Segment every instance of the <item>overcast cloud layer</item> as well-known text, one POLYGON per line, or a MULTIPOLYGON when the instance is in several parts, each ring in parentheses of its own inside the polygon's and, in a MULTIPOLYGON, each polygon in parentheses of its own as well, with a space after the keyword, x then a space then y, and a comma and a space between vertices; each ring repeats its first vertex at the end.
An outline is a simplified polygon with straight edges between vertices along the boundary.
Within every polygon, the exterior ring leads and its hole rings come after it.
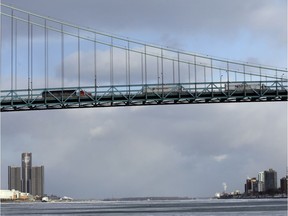
MULTIPOLYGON (((223 190, 222 183, 227 182, 229 192, 238 189, 243 192, 246 176, 253 177, 260 171, 272 168, 278 171, 278 179, 285 175, 287 163, 287 103, 262 103, 202 105, 152 106, 143 107, 87 109, 9 113, 1 113, 1 188, 7 188, 7 165, 20 165, 21 152, 33 152, 33 165, 45 165, 45 191, 49 194, 65 195, 77 198, 102 198, 136 196, 183 196, 196 197, 211 196, 223 190)), ((281 0, 219 0, 215 1, 201 0, 159 0, 155 1, 115 0, 48 0, 7 0, 2 1, 30 11, 95 29, 144 41, 207 55, 282 67, 287 67, 287 1, 281 0)))

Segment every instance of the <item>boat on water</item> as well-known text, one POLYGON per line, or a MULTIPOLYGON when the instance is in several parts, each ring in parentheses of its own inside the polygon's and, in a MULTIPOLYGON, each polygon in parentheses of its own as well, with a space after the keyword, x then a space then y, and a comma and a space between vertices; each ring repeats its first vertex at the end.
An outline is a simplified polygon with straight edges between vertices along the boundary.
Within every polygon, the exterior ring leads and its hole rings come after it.
POLYGON ((72 201, 73 199, 73 198, 65 196, 64 196, 60 198, 60 201, 72 201))
POLYGON ((45 196, 46 197, 42 197, 41 201, 44 202, 48 202, 49 200, 49 198, 45 196))

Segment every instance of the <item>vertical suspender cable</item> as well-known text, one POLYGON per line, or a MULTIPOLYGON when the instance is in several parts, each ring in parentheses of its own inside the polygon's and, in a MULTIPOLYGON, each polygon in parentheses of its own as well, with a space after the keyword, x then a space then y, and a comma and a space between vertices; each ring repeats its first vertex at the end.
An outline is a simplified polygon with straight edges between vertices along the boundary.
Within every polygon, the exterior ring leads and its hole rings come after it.
POLYGON ((63 90, 64 87, 64 35, 63 28, 63 24, 61 24, 61 86, 63 90))
POLYGON ((211 57, 210 61, 211 69, 211 80, 212 86, 214 84, 213 81, 214 81, 213 76, 213 60, 211 57))
POLYGON ((45 83, 45 89, 49 88, 48 87, 48 83, 47 79, 49 78, 47 78, 48 74, 47 76, 48 70, 48 60, 47 62, 48 56, 47 57, 48 51, 48 42, 47 42, 48 40, 47 35, 48 37, 47 26, 47 21, 45 18, 44 23, 44 35, 45 33, 44 40, 45 45, 44 52, 45 72, 45 79, 44 77, 45 83))
POLYGON ((219 79, 220 85, 220 91, 222 91, 222 76, 223 76, 220 68, 219 71, 219 77, 220 81, 219 79))
POLYGON ((252 81, 252 72, 250 72, 250 81, 252 81))
POLYGON ((48 37, 47 28, 47 21, 48 20, 44 19, 44 84, 45 82, 44 86, 45 90, 44 91, 44 103, 46 104, 47 99, 46 97, 48 85, 48 77, 47 79, 48 75, 47 75, 48 73, 48 55, 47 57, 48 51, 48 42, 47 42, 48 40, 47 35, 48 37))
POLYGON ((206 66, 204 64, 204 77, 205 89, 206 87, 206 80, 207 82, 206 77, 206 66))
POLYGON ((148 78, 147 71, 148 73, 147 68, 147 48, 145 44, 144 49, 145 57, 144 55, 145 67, 145 84, 146 86, 148 82, 148 78))
POLYGON ((178 50, 178 83, 180 84, 181 83, 180 78, 180 54, 178 50))
MULTIPOLYGON (((111 41, 110 52, 110 84, 111 86, 114 86, 113 72, 113 37, 111 37, 111 41)), ((112 92, 113 90, 114 87, 112 88, 112 92)))
POLYGON ((11 83, 12 99, 13 102, 13 86, 14 80, 13 81, 14 66, 13 68, 14 63, 13 58, 14 60, 13 56, 14 58, 14 49, 13 45, 14 41, 13 42, 14 38, 14 10, 12 10, 11 21, 11 54, 10 52, 11 56, 11 66, 10 70, 11 68, 11 74, 10 72, 11 78, 11 83))
POLYGON ((244 87, 246 84, 246 73, 245 70, 246 72, 245 68, 245 64, 243 64, 243 68, 244 76, 244 87))
POLYGON ((128 94, 127 90, 128 92, 128 86, 127 88, 128 84, 128 48, 126 48, 125 51, 125 65, 126 79, 126 84, 125 82, 126 88, 126 94, 128 94))
POLYGON ((78 61, 77 59, 78 63, 78 90, 80 90, 80 77, 81 79, 80 74, 80 31, 78 27, 78 61))
POLYGON ((230 80, 230 76, 228 75, 230 75, 229 62, 227 60, 227 81, 229 84, 230 80))
POLYGON ((46 57, 47 61, 46 59, 47 65, 46 64, 47 69, 46 67, 47 73, 47 88, 49 88, 49 30, 48 27, 46 32, 47 36, 46 39, 47 37, 46 45, 47 49, 46 50, 46 57))
POLYGON ((164 69, 163 54, 163 50, 161 47, 161 82, 162 96, 161 95, 162 99, 164 99, 164 69))
POLYGON ((172 64, 173 70, 172 69, 173 73, 173 84, 175 84, 175 62, 176 61, 172 60, 172 64))
POLYGON ((260 76, 260 88, 261 90, 262 78, 262 68, 260 66, 259 70, 260 76))
POLYGON ((161 47, 161 76, 162 88, 163 90, 164 78, 164 69, 163 54, 163 50, 161 47))
POLYGON ((28 99, 30 99, 30 66, 31 68, 30 61, 30 14, 28 14, 28 99))
POLYGON ((194 55, 194 66, 195 80, 195 94, 197 91, 197 70, 196 59, 196 55, 194 55))
POLYGON ((276 93, 278 97, 278 85, 279 87, 278 78, 278 71, 276 68, 276 78, 275 76, 276 84, 276 93))
POLYGON ((214 84, 213 80, 214 82, 213 75, 213 61, 211 57, 210 61, 211 73, 211 85, 212 95, 214 95, 214 91, 213 90, 214 88, 214 84))
POLYGON ((31 98, 33 95, 33 68, 34 70, 33 65, 33 27, 32 23, 30 27, 31 35, 31 43, 30 41, 31 50, 30 55, 31 55, 30 59, 31 63, 31 81, 30 79, 31 83, 31 87, 30 85, 31 89, 31 98))
POLYGON ((128 80, 129 94, 129 99, 130 97, 130 91, 131 85, 130 87, 131 81, 130 72, 131 74, 130 67, 130 41, 128 41, 128 80))
POLYGON ((97 39, 97 35, 95 34, 94 49, 94 86, 95 90, 94 88, 95 93, 94 91, 95 97, 95 103, 97 99, 97 45, 96 41, 97 39))
POLYGON ((63 47, 64 45, 63 40, 64 42, 63 28, 63 24, 60 24, 61 28, 60 27, 61 40, 60 44, 61 52, 60 50, 61 56, 61 93, 62 91, 61 102, 63 106, 64 104, 64 47, 63 47))
POLYGON ((189 90, 190 92, 191 82, 191 65, 192 64, 188 63, 188 72, 189 86, 189 90))
POLYGON ((230 90, 229 81, 229 72, 230 74, 229 67, 229 63, 227 60, 227 85, 228 95, 230 98, 230 93, 229 88, 230 90))
POLYGON ((14 87, 17 91, 17 82, 18 66, 18 62, 17 64, 18 60, 18 56, 17 55, 18 51, 17 44, 18 46, 17 37, 18 39, 17 33, 18 35, 17 31, 17 27, 18 29, 17 24, 17 20, 15 20, 15 79, 14 77, 15 81, 15 85, 14 87))
POLYGON ((213 61, 211 57, 210 59, 210 63, 211 77, 211 86, 212 98, 214 95, 214 90, 213 92, 214 87, 213 78, 213 61))
POLYGON ((160 83, 159 78, 160 80, 159 69, 159 58, 157 55, 157 85, 161 84, 160 83))
POLYGON ((143 60, 144 62, 143 57, 143 53, 141 53, 141 83, 143 87, 144 81, 144 65, 143 60))
POLYGON ((111 88, 112 92, 111 92, 112 94, 112 100, 111 104, 113 104, 114 100, 114 88, 113 73, 113 37, 111 37, 110 48, 110 86, 112 86, 112 90, 111 88))

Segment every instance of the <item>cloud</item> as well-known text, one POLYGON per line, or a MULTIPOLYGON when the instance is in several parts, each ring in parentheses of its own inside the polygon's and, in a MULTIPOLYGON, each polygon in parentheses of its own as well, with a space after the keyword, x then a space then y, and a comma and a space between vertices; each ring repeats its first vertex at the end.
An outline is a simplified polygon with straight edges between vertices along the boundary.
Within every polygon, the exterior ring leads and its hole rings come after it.
POLYGON ((227 159, 228 157, 228 155, 225 154, 221 155, 213 156, 213 159, 217 162, 221 162, 227 159))
POLYGON ((101 127, 95 127, 97 128, 90 129, 90 133, 92 137, 95 137, 104 135, 105 133, 104 129, 101 127))
POLYGON ((107 120, 109 121, 105 121, 100 125, 95 127, 91 126, 93 128, 90 128, 89 133, 91 137, 91 139, 102 137, 109 136, 109 131, 114 130, 115 130, 115 125, 113 121, 114 120, 107 120))

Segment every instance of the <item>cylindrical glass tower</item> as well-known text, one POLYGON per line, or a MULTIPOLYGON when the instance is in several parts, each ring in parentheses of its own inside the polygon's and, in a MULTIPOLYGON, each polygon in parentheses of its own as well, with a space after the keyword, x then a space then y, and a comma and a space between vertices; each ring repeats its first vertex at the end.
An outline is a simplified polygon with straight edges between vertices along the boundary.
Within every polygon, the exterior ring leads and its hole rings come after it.
POLYGON ((22 153, 22 179, 21 186, 22 192, 31 193, 31 185, 32 187, 31 180, 32 162, 32 153, 22 153))

